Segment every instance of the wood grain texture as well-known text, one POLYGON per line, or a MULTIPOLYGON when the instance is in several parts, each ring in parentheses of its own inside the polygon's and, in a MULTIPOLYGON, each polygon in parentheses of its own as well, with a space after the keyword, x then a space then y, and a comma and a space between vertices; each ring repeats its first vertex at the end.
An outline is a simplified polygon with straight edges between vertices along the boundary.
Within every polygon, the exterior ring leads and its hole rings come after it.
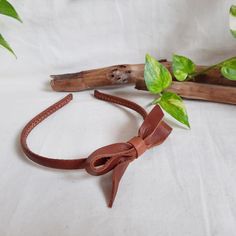
POLYGON ((52 80, 51 81, 51 86, 53 90, 58 91, 78 91, 97 88, 99 87, 110 86, 124 85, 129 84, 134 84, 137 78, 143 78, 142 72, 145 66, 141 65, 130 65, 124 64, 122 65, 118 65, 102 68, 84 71, 76 73, 65 74, 59 75, 51 75, 52 80))

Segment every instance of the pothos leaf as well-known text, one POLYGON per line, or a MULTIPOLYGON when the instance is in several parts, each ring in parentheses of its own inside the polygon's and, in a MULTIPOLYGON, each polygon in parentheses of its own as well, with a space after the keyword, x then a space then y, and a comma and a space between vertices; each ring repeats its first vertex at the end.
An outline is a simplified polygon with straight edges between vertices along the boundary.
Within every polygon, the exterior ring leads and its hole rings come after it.
POLYGON ((147 87, 150 92, 156 94, 161 92, 168 87, 169 87, 172 81, 172 77, 170 73, 167 68, 166 68, 153 57, 148 54, 147 53, 145 60, 144 76, 145 82, 147 87))
POLYGON ((178 81, 184 81, 188 76, 189 75, 195 72, 196 68, 195 64, 188 58, 183 56, 177 55, 173 55, 172 62, 172 67, 173 73, 175 77, 178 81))
POLYGON ((221 72, 224 77, 230 80, 236 80, 236 58, 225 62, 221 68, 221 72))
POLYGON ((14 7, 6 0, 0 0, 0 14, 1 14, 14 18, 19 21, 22 22, 22 21, 19 16, 14 7))
POLYGON ((230 14, 229 18, 230 30, 233 36, 236 38, 236 5, 232 5, 230 9, 230 14))
POLYGON ((161 97, 156 103, 158 103, 162 108, 164 110, 174 118, 178 121, 190 128, 190 124, 189 124, 187 112, 185 106, 181 97, 174 93, 170 92, 164 92, 161 97))
POLYGON ((10 52, 16 57, 15 53, 14 52, 8 43, 3 37, 0 33, 0 45, 4 47, 5 48, 10 52))

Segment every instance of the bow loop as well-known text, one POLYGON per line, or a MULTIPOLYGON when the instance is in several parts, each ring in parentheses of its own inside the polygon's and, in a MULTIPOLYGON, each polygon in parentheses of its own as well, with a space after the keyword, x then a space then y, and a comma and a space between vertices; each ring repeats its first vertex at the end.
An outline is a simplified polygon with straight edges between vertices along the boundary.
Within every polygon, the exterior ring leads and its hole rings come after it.
POLYGON ((143 138, 144 141, 148 148, 161 144, 168 136, 172 130, 172 128, 163 121, 164 114, 160 107, 156 105, 147 116, 141 126, 139 130, 139 136, 143 138))
POLYGON ((133 149, 131 144, 127 143, 116 143, 114 144, 108 145, 98 149, 94 152, 87 158, 85 168, 88 173, 92 175, 102 175, 106 173, 107 173, 113 169, 119 164, 123 162, 129 160, 131 161, 136 158, 134 158, 135 154, 135 150, 133 149))
POLYGON ((144 140, 150 136, 151 136, 154 131, 155 131, 162 120, 164 116, 164 114, 160 107, 157 104, 146 117, 143 122, 139 130, 139 136, 143 138, 144 140))

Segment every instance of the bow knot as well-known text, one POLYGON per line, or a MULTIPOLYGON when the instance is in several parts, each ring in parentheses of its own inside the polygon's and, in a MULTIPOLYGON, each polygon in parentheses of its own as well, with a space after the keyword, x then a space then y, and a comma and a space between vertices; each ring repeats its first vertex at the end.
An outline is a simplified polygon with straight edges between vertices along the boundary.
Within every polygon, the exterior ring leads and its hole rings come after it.
POLYGON ((132 145, 136 152, 135 158, 137 158, 143 154, 147 149, 148 148, 145 142, 141 137, 137 136, 134 137, 127 142, 130 143, 132 145))
POLYGON ((163 120, 164 115, 162 111, 159 106, 155 106, 152 110, 146 117, 139 130, 138 135, 129 140, 128 142, 111 144, 98 149, 94 152, 86 159, 85 168, 88 173, 92 175, 102 175, 112 170, 113 170, 112 185, 112 191, 109 206, 112 207, 116 194, 118 189, 119 183, 126 169, 131 162, 140 156, 148 149, 154 146, 161 144, 168 136, 172 130, 170 126, 166 124, 163 120))

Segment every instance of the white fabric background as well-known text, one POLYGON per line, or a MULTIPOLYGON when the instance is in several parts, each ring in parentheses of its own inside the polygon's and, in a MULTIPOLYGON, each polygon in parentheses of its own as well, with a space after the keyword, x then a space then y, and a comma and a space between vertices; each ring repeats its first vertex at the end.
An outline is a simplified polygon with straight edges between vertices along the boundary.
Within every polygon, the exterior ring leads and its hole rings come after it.
MULTIPOLYGON (((50 91, 48 74, 71 72, 122 63, 143 63, 146 51, 159 58, 170 58, 173 52, 191 57, 196 63, 209 64, 236 54, 236 42, 230 34, 228 27, 228 10, 233 1, 225 0, 188 0, 62 0, 35 1, 26 0, 12 1, 23 19, 23 25, 1 15, 1 33, 9 40, 18 57, 17 61, 5 51, 1 49, 0 84, 0 139, 1 143, 0 156, 0 235, 8 236, 31 235, 110 235, 155 235, 168 236, 172 235, 185 236, 236 235, 236 153, 235 149, 236 127, 235 123, 236 111, 235 106, 193 101, 186 101, 192 127, 190 131, 172 123, 174 130, 169 139, 161 146, 148 151, 139 159, 130 165, 123 179, 113 209, 106 208, 106 197, 109 186, 109 176, 95 177, 88 175, 84 170, 72 171, 62 171, 49 169, 35 165, 24 157, 19 147, 19 134, 26 122, 39 112, 65 95, 50 91)), ((87 155, 100 146, 128 139, 136 134, 141 118, 134 113, 94 99, 91 95, 92 90, 74 94, 74 101, 34 130, 29 139, 30 147, 37 153, 65 158, 74 158, 87 155)), ((145 106, 150 100, 151 96, 130 87, 106 91, 133 100, 145 106)))

